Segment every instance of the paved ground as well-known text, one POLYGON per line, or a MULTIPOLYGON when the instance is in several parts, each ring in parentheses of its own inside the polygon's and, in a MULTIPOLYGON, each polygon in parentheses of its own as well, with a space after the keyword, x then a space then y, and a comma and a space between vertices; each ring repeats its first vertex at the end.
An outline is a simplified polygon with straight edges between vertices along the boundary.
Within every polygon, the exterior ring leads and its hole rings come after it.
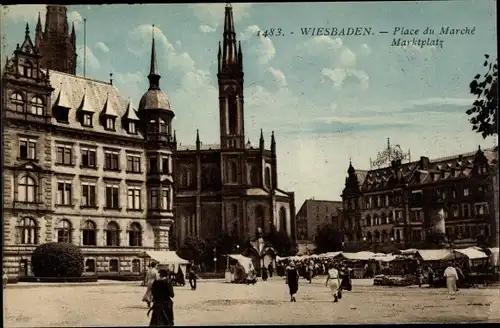
MULTIPOLYGON (((412 287, 384 287, 372 286, 371 280, 353 280, 354 286, 352 292, 345 292, 340 303, 333 303, 329 291, 324 285, 324 279, 318 278, 311 284, 301 281, 296 303, 290 303, 284 281, 280 279, 260 282, 253 286, 230 284, 219 281, 205 281, 200 283, 198 290, 193 292, 187 287, 175 287, 175 325, 225 325, 248 324, 321 324, 344 323, 398 323, 421 322, 500 322, 500 288, 461 289, 456 300, 448 300, 445 289, 435 289, 412 287)), ((54 288, 39 285, 28 288, 21 285, 7 287, 4 291, 4 327, 114 326, 148 325, 146 306, 140 302, 145 289, 136 282, 114 282, 80 286, 61 286, 54 288)))

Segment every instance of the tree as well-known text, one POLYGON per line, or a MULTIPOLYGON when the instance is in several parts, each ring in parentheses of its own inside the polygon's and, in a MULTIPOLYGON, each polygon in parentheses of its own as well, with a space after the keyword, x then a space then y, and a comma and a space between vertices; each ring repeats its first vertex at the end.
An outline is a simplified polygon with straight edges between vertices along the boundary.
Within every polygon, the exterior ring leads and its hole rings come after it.
POLYGON ((341 251, 343 246, 343 235, 341 231, 336 230, 332 224, 325 224, 317 228, 317 232, 315 240, 316 248, 317 246, 316 250, 319 254, 329 252, 336 251, 341 251))
POLYGON ((474 79, 470 84, 470 92, 478 97, 473 104, 473 108, 467 110, 466 113, 472 117, 468 121, 473 125, 472 129, 480 134, 485 138, 497 134, 498 105, 497 80, 497 62, 489 60, 489 55, 485 54, 485 58, 484 67, 488 67, 487 72, 483 75, 483 79, 480 82, 481 74, 477 74, 474 79))
POLYGON ((174 250, 178 250, 178 245, 176 233, 173 230, 172 232, 172 228, 171 227, 169 238, 169 250, 174 251, 174 250))
POLYGON ((295 251, 295 246, 290 238, 286 232, 282 231, 278 231, 274 228, 264 236, 264 240, 270 243, 272 246, 280 256, 287 256, 294 255, 295 251))
POLYGON ((34 251, 31 258, 31 261, 33 272, 37 277, 79 277, 82 275, 84 268, 84 257, 80 249, 75 245, 68 243, 61 243, 53 242, 40 245, 34 251))
POLYGON ((180 248, 178 252, 180 257, 181 257, 194 262, 199 263, 206 257, 207 249, 207 242, 197 237, 189 236, 185 238, 183 247, 180 248))

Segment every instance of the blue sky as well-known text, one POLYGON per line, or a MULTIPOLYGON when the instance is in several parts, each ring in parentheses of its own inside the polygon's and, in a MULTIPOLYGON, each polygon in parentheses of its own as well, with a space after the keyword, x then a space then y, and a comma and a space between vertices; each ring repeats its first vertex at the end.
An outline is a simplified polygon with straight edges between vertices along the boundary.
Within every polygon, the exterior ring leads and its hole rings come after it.
MULTIPOLYGON (((296 192, 297 209, 306 198, 340 200, 350 157, 356 168, 369 169, 369 160, 385 147, 387 137, 406 150, 410 149, 414 160, 423 155, 431 158, 451 155, 493 145, 494 138, 484 139, 472 131, 465 112, 473 102, 468 86, 475 75, 482 72, 483 55, 487 53, 496 58, 496 42, 495 1, 470 1, 335 3, 233 4, 238 39, 242 41, 245 75, 245 126, 247 138, 256 146, 262 127, 269 148, 271 130, 275 131, 277 144, 280 188, 296 192), (427 26, 439 31, 442 26, 475 28, 475 34, 463 36, 438 36, 443 42, 443 47, 391 47, 395 27, 423 30, 427 26), (371 27, 376 35, 364 36, 301 36, 301 27, 344 27, 371 27), (257 31, 280 27, 286 35, 268 38, 256 36, 257 31), (377 31, 390 31, 381 36, 377 31)), ((161 4, 157 5, 134 5, 68 6, 68 19, 76 25, 79 54, 78 74, 83 74, 83 18, 87 18, 87 77, 109 81, 109 73, 113 73, 114 84, 136 105, 147 88, 152 25, 156 26, 157 50, 162 89, 169 97, 176 113, 174 123, 179 143, 193 144, 197 128, 203 143, 217 143, 219 138, 216 60, 218 41, 222 39, 224 4, 161 4)), ((45 7, 17 5, 2 11, 2 53, 11 55, 16 43, 22 43, 26 21, 34 29, 39 11, 44 21, 45 7)))

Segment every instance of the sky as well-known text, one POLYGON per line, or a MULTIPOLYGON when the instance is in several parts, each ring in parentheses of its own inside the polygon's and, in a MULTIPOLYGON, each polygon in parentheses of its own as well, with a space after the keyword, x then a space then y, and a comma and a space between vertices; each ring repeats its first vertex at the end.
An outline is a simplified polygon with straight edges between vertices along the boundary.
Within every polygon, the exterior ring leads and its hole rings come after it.
MULTIPOLYGON (((242 43, 245 77, 244 93, 245 127, 246 138, 257 146, 261 128, 269 148, 271 132, 275 133, 278 157, 278 182, 281 189, 295 192, 297 211, 306 199, 340 200, 350 159, 356 169, 370 169, 370 162, 386 146, 388 137, 392 144, 410 152, 413 161, 423 155, 432 158, 447 156, 496 145, 496 137, 485 139, 473 132, 465 112, 475 100, 469 93, 469 84, 476 74, 485 72, 483 67, 484 53, 497 58, 495 1, 471 1, 327 3, 243 3, 233 4, 237 37, 242 43), (372 28, 370 35, 303 35, 304 28, 372 28), (417 38, 443 41, 433 45, 421 47, 417 45, 393 46, 393 39, 411 40, 410 31, 420 29, 417 38), (468 28, 475 34, 461 35, 439 35, 441 27, 468 28), (256 33, 272 29, 281 29, 281 35, 265 37, 256 33), (426 27, 434 29, 435 35, 422 35, 426 27), (398 36, 392 35, 399 26, 398 36)), ((222 39, 224 4, 93 5, 68 6, 68 20, 75 23, 79 59, 77 73, 83 76, 83 19, 87 18, 87 36, 86 77, 108 81, 113 72, 113 82, 137 109, 140 97, 147 90, 151 45, 152 24, 154 23, 161 88, 168 96, 175 111, 174 127, 180 144, 194 144, 197 128, 203 144, 219 143, 219 115, 216 71, 218 42, 222 39)), ((23 42, 26 21, 34 32, 39 11, 44 24, 45 5, 17 5, 2 8, 2 54, 10 56, 18 43, 23 42)))

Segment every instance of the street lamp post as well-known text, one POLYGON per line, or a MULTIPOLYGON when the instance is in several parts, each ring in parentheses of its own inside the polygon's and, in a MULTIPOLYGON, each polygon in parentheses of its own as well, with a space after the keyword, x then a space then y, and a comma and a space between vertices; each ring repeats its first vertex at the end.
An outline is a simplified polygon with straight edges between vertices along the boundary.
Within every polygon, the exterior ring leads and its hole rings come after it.
POLYGON ((236 246, 237 250, 237 254, 240 254, 240 246, 238 243, 236 246))
POLYGON ((217 257, 216 248, 213 249, 214 255, 214 259, 213 257, 214 263, 214 273, 218 272, 217 271, 217 257))

